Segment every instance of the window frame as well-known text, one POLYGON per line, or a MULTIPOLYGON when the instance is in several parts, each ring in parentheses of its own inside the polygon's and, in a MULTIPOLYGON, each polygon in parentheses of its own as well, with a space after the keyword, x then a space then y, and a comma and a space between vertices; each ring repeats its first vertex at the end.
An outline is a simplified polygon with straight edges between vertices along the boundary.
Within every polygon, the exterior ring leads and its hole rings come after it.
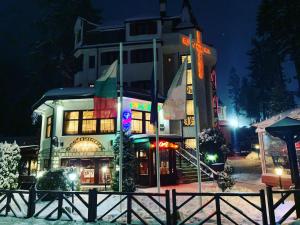
POLYGON ((87 135, 100 135, 111 134, 115 134, 116 132, 117 121, 115 120, 118 118, 108 118, 98 119, 100 118, 83 119, 83 112, 88 111, 94 111, 91 109, 87 109, 83 110, 64 110, 63 113, 62 135, 62 136, 66 136, 87 135), (78 129, 77 133, 73 134, 70 134, 66 133, 65 125, 66 123, 66 119, 65 114, 68 112, 77 112, 79 113, 78 122, 78 129), (96 120, 96 128, 95 132, 89 132, 91 133, 84 132, 82 131, 83 125, 83 121, 85 120, 96 120), (101 120, 105 120, 109 119, 113 120, 113 122, 114 130, 111 132, 101 132, 101 126, 100 128, 101 120))
POLYGON ((146 124, 148 122, 150 123, 150 117, 149 120, 146 119, 146 115, 147 113, 150 114, 151 117, 151 112, 138 110, 132 110, 132 112, 141 112, 142 114, 142 119, 133 119, 132 117, 132 120, 135 120, 142 121, 142 132, 140 133, 133 133, 132 131, 132 134, 153 134, 155 133, 155 129, 154 128, 154 133, 147 133, 146 124))

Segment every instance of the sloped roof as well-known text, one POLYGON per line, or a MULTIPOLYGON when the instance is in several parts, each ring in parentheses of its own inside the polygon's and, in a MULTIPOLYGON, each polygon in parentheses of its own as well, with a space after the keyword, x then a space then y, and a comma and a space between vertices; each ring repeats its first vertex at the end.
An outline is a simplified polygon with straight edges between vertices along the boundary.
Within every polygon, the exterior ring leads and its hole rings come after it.
POLYGON ((286 121, 290 121, 289 119, 298 120, 300 121, 300 108, 297 108, 290 110, 276 115, 268 119, 258 123, 251 125, 257 128, 257 131, 261 130, 265 130, 266 127, 269 127, 282 120, 286 118, 290 118, 287 120, 283 121, 280 123, 276 125, 279 125, 285 123, 290 123, 286 121))

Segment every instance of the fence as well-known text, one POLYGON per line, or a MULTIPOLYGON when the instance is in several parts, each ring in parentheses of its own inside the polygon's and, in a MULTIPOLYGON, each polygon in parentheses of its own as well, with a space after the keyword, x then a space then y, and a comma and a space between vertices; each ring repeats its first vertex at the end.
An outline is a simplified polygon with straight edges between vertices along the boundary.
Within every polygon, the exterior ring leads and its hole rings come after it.
MULTIPOLYGON (((284 203, 285 200, 293 194, 296 196, 296 195, 300 196, 300 190, 295 190, 297 189, 291 190, 275 190, 277 191, 272 190, 272 187, 267 187, 267 195, 269 214, 270 224, 272 225, 281 224, 289 218, 290 218, 293 213, 296 212, 298 218, 300 217, 300 208, 299 204, 300 203, 296 204, 297 200, 295 198, 294 204, 290 205, 288 209, 287 210, 279 209, 280 205, 284 203), (277 218, 277 222, 276 219, 276 209, 282 213, 284 213, 282 215, 278 215, 277 218), (275 195, 280 196, 278 200, 274 203, 274 197, 275 195), (297 210, 297 206, 298 204, 298 208, 297 210), (298 210, 298 214, 296 211, 298 210)), ((293 201, 288 201, 291 202, 293 201)))
POLYGON ((266 200, 264 190, 256 193, 180 193, 173 189, 171 196, 168 190, 163 193, 130 193, 108 192, 99 192, 95 189, 84 192, 44 191, 38 191, 34 189, 26 190, 0 190, 0 216, 11 216, 23 218, 28 218, 32 217, 53 220, 82 220, 88 222, 104 221, 131 224, 138 222, 145 224, 178 225, 195 223, 200 224, 211 223, 219 225, 229 221, 232 224, 268 224, 268 216, 266 208, 266 201, 267 199, 268 204, 270 225, 284 222, 296 209, 296 204, 291 205, 290 209, 285 213, 276 222, 275 215, 276 210, 291 194, 300 194, 300 190, 295 190, 275 191, 267 187, 267 198, 266 200), (277 202, 273 202, 274 195, 282 195, 277 202), (230 216, 234 212, 239 218, 230 216), (253 209, 256 214, 248 212, 253 209), (200 203, 200 196, 202 199, 202 206, 200 203))

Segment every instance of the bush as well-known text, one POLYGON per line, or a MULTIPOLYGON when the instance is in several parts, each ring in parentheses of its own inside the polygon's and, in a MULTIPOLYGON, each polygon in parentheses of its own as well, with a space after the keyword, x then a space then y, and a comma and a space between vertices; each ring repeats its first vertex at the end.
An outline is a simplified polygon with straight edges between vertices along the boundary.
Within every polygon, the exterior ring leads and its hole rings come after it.
POLYGON ((217 183, 219 187, 223 192, 227 189, 231 189, 235 184, 235 182, 234 178, 233 178, 228 174, 224 172, 220 172, 218 175, 218 178, 217 183))
MULTIPOLYGON (((57 169, 52 169, 44 173, 43 176, 38 179, 36 185, 36 189, 39 190, 47 190, 66 191, 72 191, 72 181, 70 181, 69 176, 70 173, 76 172, 75 168, 59 168, 57 169)), ((56 198, 57 196, 54 194, 49 194, 42 200, 51 200, 56 198)), ((78 190, 79 188, 79 183, 78 178, 74 183, 74 190, 78 190)))

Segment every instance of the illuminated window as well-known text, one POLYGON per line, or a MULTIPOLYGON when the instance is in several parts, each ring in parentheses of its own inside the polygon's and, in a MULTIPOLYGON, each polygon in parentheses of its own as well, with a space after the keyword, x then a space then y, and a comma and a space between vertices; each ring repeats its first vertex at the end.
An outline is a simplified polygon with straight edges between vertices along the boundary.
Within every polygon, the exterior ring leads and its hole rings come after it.
POLYGON ((114 133, 115 131, 115 120, 113 119, 101 119, 100 122, 100 133, 114 133))
POLYGON ((151 114, 149 113, 145 113, 145 117, 146 131, 147 134, 154 134, 155 132, 154 127, 150 122, 150 118, 151 114))
POLYGON ((186 112, 187 116, 185 120, 184 121, 184 125, 187 126, 194 126, 194 109, 193 100, 187 100, 186 105, 186 112))
POLYGON ((52 123, 52 116, 50 116, 47 118, 46 133, 46 138, 50 138, 51 137, 52 123))
POLYGON ((191 62, 191 56, 189 55, 183 55, 182 54, 181 59, 182 64, 187 57, 187 63, 190 64, 191 62))
POLYGON ((134 133, 143 133, 143 112, 139 111, 136 111, 132 110, 132 117, 131 132, 134 133))
POLYGON ((185 148, 189 148, 196 149, 196 142, 195 138, 188 138, 184 140, 185 148))
POLYGON ((64 117, 64 134, 78 134, 79 118, 79 111, 71 111, 69 112, 65 112, 64 117))
POLYGON ((187 72, 187 93, 188 95, 192 95, 193 94, 192 83, 192 74, 191 69, 188 69, 187 72))
POLYGON ((82 122, 82 133, 85 134, 96 133, 96 129, 97 121, 98 120, 94 119, 93 111, 83 111, 82 122))
POLYGON ((116 129, 115 122, 115 118, 102 119, 98 119, 94 118, 94 112, 91 110, 88 110, 84 111, 68 111, 64 112, 64 117, 63 134, 66 135, 75 135, 82 134, 80 135, 91 134, 102 134, 115 133, 116 129))

